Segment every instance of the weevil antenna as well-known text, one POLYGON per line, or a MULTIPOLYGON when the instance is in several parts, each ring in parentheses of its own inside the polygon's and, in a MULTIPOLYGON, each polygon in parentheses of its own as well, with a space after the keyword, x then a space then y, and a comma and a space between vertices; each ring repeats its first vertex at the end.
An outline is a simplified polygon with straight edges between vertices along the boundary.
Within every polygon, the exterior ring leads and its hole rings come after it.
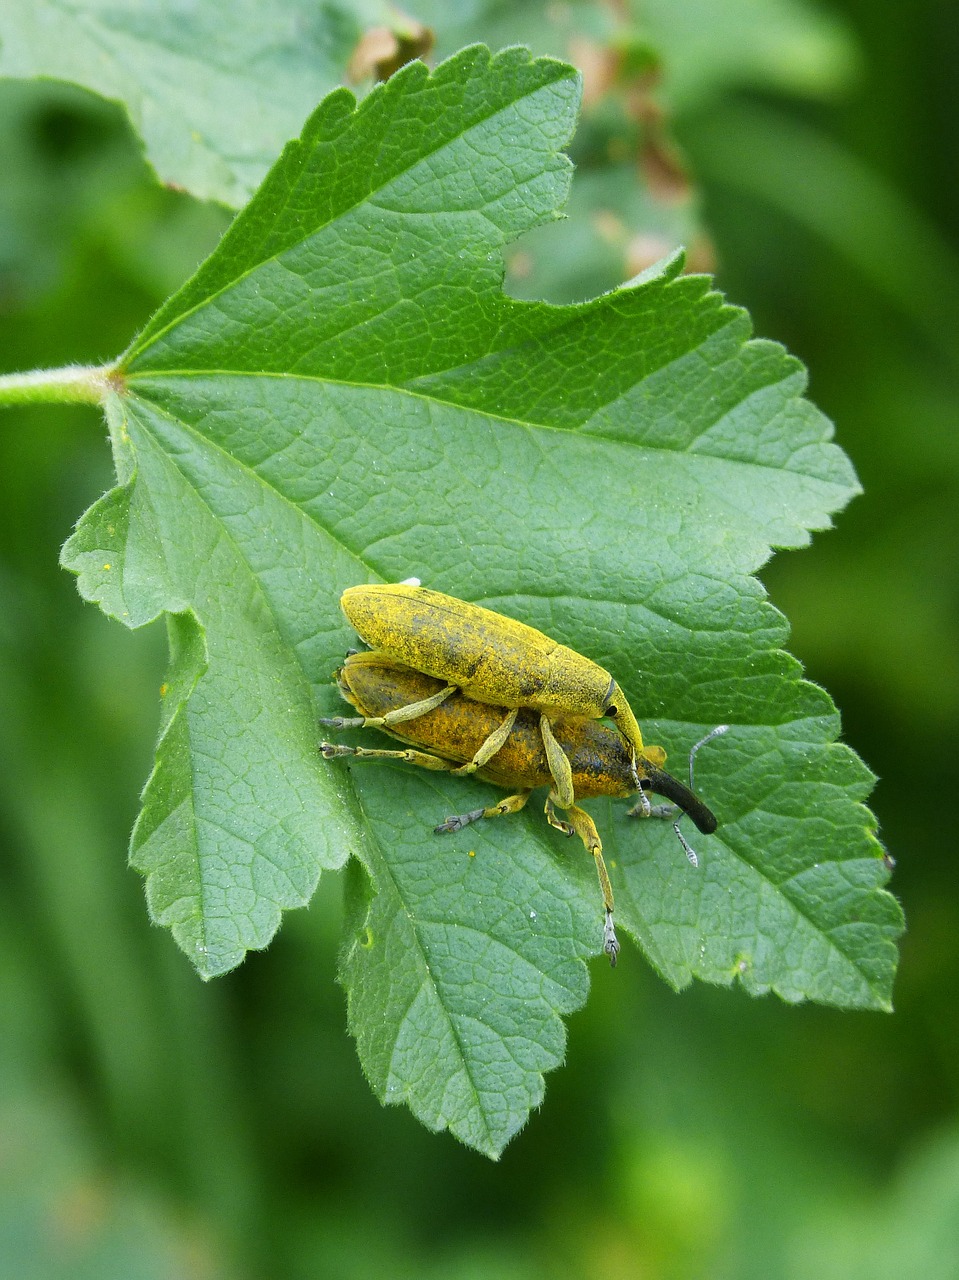
MULTIPOLYGON (((689 754, 689 782, 690 790, 694 792, 694 761, 698 750, 714 739, 724 734, 729 730, 730 726, 723 724, 715 727, 692 747, 689 754)), ((697 855, 682 833, 679 819, 673 823, 674 831, 691 865, 696 869, 699 865, 699 860, 697 855)))
POLYGON ((699 864, 698 857, 694 850, 685 838, 681 831, 679 821, 673 823, 674 831, 680 843, 683 848, 690 863, 694 868, 698 868, 699 864))
POLYGON ((690 790, 695 790, 694 783, 694 763, 695 757, 700 749, 714 739, 728 732, 730 725, 723 724, 715 727, 692 747, 689 754, 689 782, 690 790))
POLYGON ((642 792, 641 780, 637 769, 636 760, 636 754, 634 749, 631 749, 630 764, 630 770, 631 780, 634 786, 634 790, 642 792))
MULTIPOLYGON (((640 789, 640 802, 629 811, 629 816, 653 816, 672 819, 678 809, 691 818, 699 830, 705 834, 710 834, 716 830, 717 824, 716 818, 704 803, 694 793, 694 760, 699 749, 714 739, 726 733, 731 726, 720 724, 692 746, 689 755, 689 790, 673 776, 645 762, 644 769, 646 786, 671 800, 672 804, 651 806, 644 789, 640 789)), ((672 823, 675 834, 692 866, 699 867, 698 856, 683 834, 680 826, 681 816, 672 823)))

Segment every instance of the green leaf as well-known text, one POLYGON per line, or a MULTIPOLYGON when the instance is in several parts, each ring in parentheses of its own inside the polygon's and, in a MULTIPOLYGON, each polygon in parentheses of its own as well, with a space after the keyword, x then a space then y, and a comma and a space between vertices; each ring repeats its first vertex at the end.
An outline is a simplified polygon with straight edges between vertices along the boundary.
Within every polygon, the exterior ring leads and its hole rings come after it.
POLYGON ((855 1007, 888 1007, 900 918, 863 800, 872 776, 836 739, 835 709, 780 649, 786 626, 751 575, 775 546, 802 546, 858 488, 825 418, 804 399, 803 369, 776 344, 751 340, 747 317, 671 261, 639 284, 574 307, 515 301, 502 292, 502 249, 525 230, 554 217, 571 175, 561 151, 576 117, 578 77, 564 64, 473 47, 429 74, 415 63, 356 105, 344 90, 327 97, 206 264, 149 324, 120 364, 110 418, 121 486, 88 513, 63 553, 86 595, 132 626, 163 610, 175 616, 173 662, 160 750, 132 847, 156 918, 169 922, 204 976, 222 972, 271 937, 281 907, 306 902, 320 869, 358 857, 342 972, 363 1066, 379 1096, 495 1156, 542 1098, 542 1075, 563 1058, 562 1017, 586 999, 586 958, 601 951, 601 907, 592 862, 531 811, 439 840, 430 830, 438 819, 493 799, 491 787, 400 767, 325 763, 317 757, 314 712, 339 709, 330 674, 353 639, 337 603, 348 584, 411 577, 531 622, 616 672, 652 741, 665 743, 676 761, 719 720, 734 727, 701 755, 698 787, 721 820, 715 836, 695 838, 702 867, 691 869, 667 824, 633 822, 607 804, 592 805, 611 856, 622 924, 676 988, 693 978, 855 1007))
POLYGON ((186 4, 163 0, 146 8, 136 0, 100 0, 75 6, 52 0, 9 0, 0 34, 0 75, 23 78, 37 76, 74 82, 123 104, 161 180, 234 207, 248 199, 282 146, 317 100, 340 82, 361 30, 355 4, 302 0, 273 0, 268 6, 249 0, 231 4, 228 11, 211 0, 186 4))
MULTIPOLYGON (((560 5, 544 0, 512 5, 490 0, 452 7, 439 0, 417 0, 416 15, 437 30, 437 52, 450 52, 477 39, 492 46, 529 45, 537 53, 569 58, 584 69, 588 97, 573 154, 580 171, 563 222, 537 230, 507 255, 507 288, 513 296, 575 302, 616 286, 684 246, 689 270, 710 270, 715 259, 707 227, 703 226, 696 183, 701 172, 727 172, 710 158, 709 168, 687 171, 672 136, 672 121, 746 86, 819 99, 833 97, 847 88, 859 66, 858 49, 842 21, 803 0, 652 0, 613 6, 575 0, 560 5)), ((721 132, 724 157, 737 146, 738 132, 719 120, 712 132, 721 132)), ((789 170, 789 180, 802 186, 802 169, 779 158, 771 168, 789 170)), ((765 177, 770 167, 756 164, 749 169, 765 177)))

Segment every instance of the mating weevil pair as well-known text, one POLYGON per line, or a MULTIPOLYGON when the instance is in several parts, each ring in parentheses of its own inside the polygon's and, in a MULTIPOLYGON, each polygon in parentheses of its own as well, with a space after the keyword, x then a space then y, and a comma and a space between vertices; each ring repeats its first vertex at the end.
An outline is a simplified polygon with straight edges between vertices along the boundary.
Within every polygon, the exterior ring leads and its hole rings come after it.
MULTIPOLYGON (((451 817, 434 829, 439 833, 456 831, 477 820, 520 811, 535 787, 550 784, 545 810, 549 824, 569 835, 578 834, 595 861, 605 904, 604 949, 614 966, 619 949, 613 922, 613 895, 596 826, 575 799, 601 795, 641 797, 629 815, 671 817, 680 809, 705 833, 716 830, 717 818, 692 791, 692 759, 699 746, 727 729, 721 725, 694 747, 690 755, 690 789, 666 772, 663 748, 644 744, 637 720, 615 680, 600 666, 521 622, 411 583, 348 588, 340 599, 344 614, 371 651, 351 652, 337 675, 340 691, 361 716, 324 718, 320 723, 337 728, 376 727, 411 745, 407 750, 373 750, 322 742, 323 756, 403 760, 427 769, 476 775, 513 793, 497 805, 451 817), (673 804, 652 808, 646 791, 666 797, 673 804), (616 729, 600 722, 605 716, 615 720, 616 729), (566 821, 556 816, 556 806, 566 812, 566 821)), ((674 822, 675 831, 693 866, 697 857, 674 822)))

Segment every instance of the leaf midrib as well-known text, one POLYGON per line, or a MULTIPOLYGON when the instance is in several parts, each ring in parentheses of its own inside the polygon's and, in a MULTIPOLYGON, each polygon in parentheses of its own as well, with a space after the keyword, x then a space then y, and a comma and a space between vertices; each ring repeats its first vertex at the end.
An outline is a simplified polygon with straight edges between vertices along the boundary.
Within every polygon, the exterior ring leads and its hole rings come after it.
MULTIPOLYGON (((575 437, 581 441, 611 444, 637 450, 643 454, 702 459, 715 465, 748 469, 761 475, 786 473, 832 488, 845 488, 840 484, 789 466, 727 457, 701 449, 657 446, 646 441, 639 443, 615 435, 593 430, 585 433, 582 422, 572 426, 517 418, 397 385, 287 372, 220 369, 213 368, 200 370, 159 370, 127 375, 127 386, 168 379, 217 378, 238 378, 296 380, 333 387, 384 392, 411 397, 431 406, 445 407, 520 429, 557 432, 575 437)), ((191 424, 156 405, 152 399, 141 394, 140 399, 171 420, 179 423, 198 437, 232 457, 226 450, 191 424)), ((690 445, 698 442, 716 423, 711 423, 690 445)), ((668 369, 675 361, 670 361, 653 371, 658 373, 668 369)), ((763 390, 780 384, 786 378, 764 385, 763 390)), ((621 397, 616 396, 605 404, 611 404, 621 397)), ((828 444, 828 441, 816 441, 811 444, 828 444)), ((684 352, 677 360, 691 353, 684 352)))
MULTIPOLYGON (((293 512, 298 519, 308 522, 344 553, 356 561, 370 574, 382 580, 387 580, 363 554, 347 544, 328 527, 298 504, 252 466, 229 451, 224 445, 204 434, 194 425, 176 416, 153 401, 142 399, 151 411, 173 423, 204 446, 215 451, 230 464, 244 471, 253 482, 260 485, 293 512)), ((640 610, 669 626, 682 627, 687 633, 695 629, 678 624, 672 616, 652 607, 648 600, 617 597, 603 602, 640 610)), ((201 490, 179 465, 177 456, 166 451, 150 432, 155 447, 176 469, 191 491, 196 494, 213 519, 221 524, 221 518, 201 490)), ((257 576, 233 535, 227 529, 226 534, 252 578, 257 576)), ((280 636, 286 638, 275 611, 257 579, 257 590, 262 593, 280 636)), ((536 424, 528 424, 491 414, 512 427, 537 429, 536 424)), ((309 673, 302 666, 297 646, 290 641, 289 647, 295 651, 304 677, 311 684, 309 673)), ((715 459, 716 464, 732 466, 749 465, 722 459, 715 459)), ((591 434, 581 438, 588 442, 601 441, 600 437, 591 434)), ((604 598, 593 595, 588 599, 591 605, 604 598)), ((567 432, 568 428, 547 428, 567 432)), ((668 454, 678 451, 659 450, 668 454)), ((141 428, 148 429, 141 419, 141 428)), ((645 449, 646 445, 634 447, 645 449)), ((524 592, 524 597, 533 598, 524 592)))

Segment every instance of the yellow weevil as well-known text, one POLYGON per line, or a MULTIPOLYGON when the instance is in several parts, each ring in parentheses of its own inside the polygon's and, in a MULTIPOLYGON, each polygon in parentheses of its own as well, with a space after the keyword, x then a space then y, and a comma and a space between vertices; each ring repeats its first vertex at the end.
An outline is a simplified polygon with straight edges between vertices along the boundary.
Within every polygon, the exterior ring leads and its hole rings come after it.
MULTIPOLYGON (((613 925, 613 897, 595 824, 574 799, 594 795, 641 796, 631 815, 652 814, 647 789, 671 799, 705 834, 716 830, 716 817, 691 791, 662 769, 666 756, 661 747, 644 745, 636 718, 611 675, 596 664, 525 624, 445 595, 409 584, 349 588, 340 601, 347 618, 374 651, 350 654, 337 676, 341 692, 362 714, 355 718, 333 717, 320 722, 335 727, 377 727, 423 750, 377 751, 322 743, 323 756, 352 755, 367 759, 400 758, 423 767, 461 774, 474 773, 515 793, 497 805, 448 819, 436 832, 456 831, 475 820, 519 811, 536 785, 552 784, 545 806, 548 822, 568 834, 578 834, 595 859, 605 905, 604 949, 614 965, 619 948, 613 925), (598 722, 602 716, 615 716, 617 730, 598 722), (554 804, 567 812, 568 823, 555 816, 554 804)), ((694 866, 697 858, 675 823, 676 833, 694 866)), ((656 816, 673 816, 669 806, 656 816)))
MULTIPOLYGON (((349 622, 369 647, 411 668, 445 681, 450 692, 459 687, 471 699, 508 709, 527 708, 540 712, 544 739, 557 786, 561 791, 567 769, 550 751, 550 721, 560 717, 615 718, 619 730, 641 758, 645 753, 641 732, 633 712, 612 676, 597 664, 528 625, 486 609, 411 583, 351 587, 343 593, 340 604, 349 622)), ((421 713, 410 708, 391 713, 390 724, 421 713)), ((447 694, 437 693, 436 704, 447 694)))

